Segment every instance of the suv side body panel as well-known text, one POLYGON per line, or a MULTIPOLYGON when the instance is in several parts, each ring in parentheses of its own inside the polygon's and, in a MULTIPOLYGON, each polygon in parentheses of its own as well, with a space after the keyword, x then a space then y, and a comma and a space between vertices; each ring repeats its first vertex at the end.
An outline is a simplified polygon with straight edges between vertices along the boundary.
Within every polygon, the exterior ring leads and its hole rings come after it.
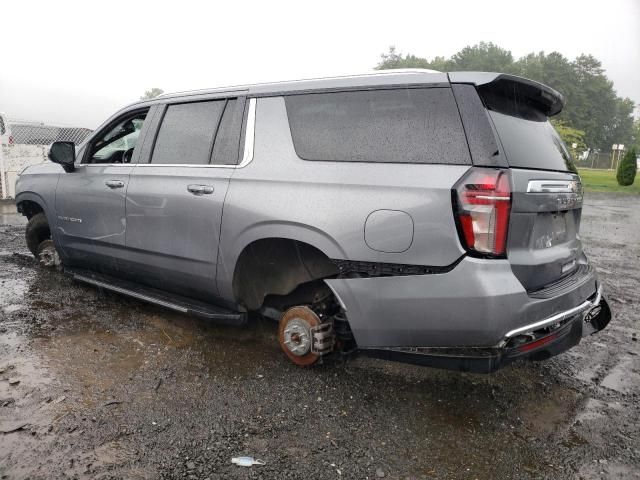
POLYGON ((270 97, 257 100, 254 160, 246 166, 236 170, 231 180, 222 224, 218 285, 221 296, 233 299, 232 283, 235 264, 242 250, 253 241, 264 238, 291 238, 311 244, 330 258, 386 263, 397 263, 445 267, 454 263, 465 253, 458 239, 451 211, 451 186, 468 169, 469 165, 439 165, 306 161, 299 158, 294 150, 283 97, 270 97), (364 232, 365 224, 370 214, 379 210, 405 211, 413 221, 413 240, 410 247, 402 253, 392 253, 374 250, 366 244, 364 232))

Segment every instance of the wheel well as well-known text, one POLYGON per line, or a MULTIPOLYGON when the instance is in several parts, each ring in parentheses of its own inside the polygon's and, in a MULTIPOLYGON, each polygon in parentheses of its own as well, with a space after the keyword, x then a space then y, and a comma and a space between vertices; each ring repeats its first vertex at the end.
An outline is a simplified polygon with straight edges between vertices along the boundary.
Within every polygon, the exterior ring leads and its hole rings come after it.
POLYGON ((33 201, 29 200, 24 200, 17 204, 17 210, 29 219, 30 219, 36 214, 44 211, 42 207, 37 203, 33 201))
POLYGON ((245 247, 241 253, 236 264, 233 280, 233 290, 237 303, 243 305, 249 310, 258 310, 263 304, 268 295, 286 295, 291 293, 301 285, 338 274, 338 269, 334 262, 316 247, 300 241, 282 238, 269 238, 255 241, 245 247))

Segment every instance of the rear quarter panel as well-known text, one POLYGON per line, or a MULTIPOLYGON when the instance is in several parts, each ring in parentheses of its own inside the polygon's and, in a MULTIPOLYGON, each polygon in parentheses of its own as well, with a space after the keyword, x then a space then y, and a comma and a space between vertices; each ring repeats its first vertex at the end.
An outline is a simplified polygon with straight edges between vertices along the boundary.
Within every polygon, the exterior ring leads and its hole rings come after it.
POLYGON ((321 250, 330 258, 446 267, 454 262, 465 252, 459 242, 452 212, 450 188, 470 166, 466 165, 430 165, 304 161, 296 155, 291 136, 284 99, 280 97, 258 98, 256 109, 256 129, 253 161, 233 174, 225 203, 220 242, 218 288, 223 297, 233 300, 232 281, 237 258, 248 244, 258 239, 272 237, 290 238, 306 242, 321 250), (412 217, 414 232, 410 247, 401 253, 391 253, 372 250, 365 241, 364 228, 367 217, 375 210, 405 211, 412 217))

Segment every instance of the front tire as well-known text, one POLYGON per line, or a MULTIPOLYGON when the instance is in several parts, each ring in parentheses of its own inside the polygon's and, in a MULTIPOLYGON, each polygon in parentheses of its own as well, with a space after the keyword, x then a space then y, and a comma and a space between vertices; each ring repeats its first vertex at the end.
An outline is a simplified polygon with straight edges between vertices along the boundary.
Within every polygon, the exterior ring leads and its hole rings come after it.
POLYGON ((51 238, 51 234, 47 219, 44 213, 40 212, 30 218, 25 231, 25 237, 27 246, 31 253, 38 259, 38 248, 43 241, 51 238))

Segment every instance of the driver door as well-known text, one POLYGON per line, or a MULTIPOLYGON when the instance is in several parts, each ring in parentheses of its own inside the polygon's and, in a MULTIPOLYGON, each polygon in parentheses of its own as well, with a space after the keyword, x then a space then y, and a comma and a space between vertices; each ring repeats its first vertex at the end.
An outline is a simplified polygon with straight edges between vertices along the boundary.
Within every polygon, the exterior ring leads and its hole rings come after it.
POLYGON ((126 217, 125 212, 125 199, 133 164, 137 159, 145 132, 154 112, 153 107, 124 114, 110 122, 78 152, 74 172, 61 174, 56 190, 55 207, 57 219, 57 228, 65 263, 70 266, 74 266, 110 274, 116 274, 126 267, 125 248, 126 217))

